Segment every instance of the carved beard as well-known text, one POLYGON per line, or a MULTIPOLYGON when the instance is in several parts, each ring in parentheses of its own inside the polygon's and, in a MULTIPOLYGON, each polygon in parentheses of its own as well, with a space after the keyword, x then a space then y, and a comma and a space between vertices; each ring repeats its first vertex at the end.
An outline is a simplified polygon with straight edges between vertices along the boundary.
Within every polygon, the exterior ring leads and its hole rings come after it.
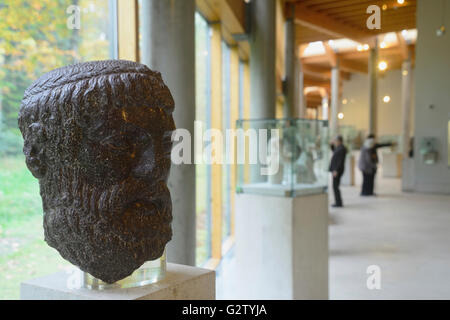
POLYGON ((122 182, 105 189, 98 186, 94 187, 80 180, 77 174, 59 175, 58 179, 51 179, 52 183, 47 179, 46 183, 40 182, 44 208, 44 225, 45 241, 52 247, 58 250, 62 257, 85 271, 107 283, 113 283, 128 276, 145 262, 159 258, 163 253, 166 243, 171 240, 172 232, 170 224, 172 219, 170 194, 164 182, 159 182, 152 186, 141 180, 129 178, 122 182))

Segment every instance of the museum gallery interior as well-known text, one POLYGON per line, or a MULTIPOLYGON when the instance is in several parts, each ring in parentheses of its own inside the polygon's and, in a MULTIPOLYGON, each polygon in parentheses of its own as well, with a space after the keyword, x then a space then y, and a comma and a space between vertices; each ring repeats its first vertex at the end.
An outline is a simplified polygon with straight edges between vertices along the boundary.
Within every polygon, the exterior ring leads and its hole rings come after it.
POLYGON ((0 299, 160 299, 175 300, 254 299, 319 300, 336 299, 450 299, 450 131, 450 0, 107 0, 17 1, 0 0, 0 299))

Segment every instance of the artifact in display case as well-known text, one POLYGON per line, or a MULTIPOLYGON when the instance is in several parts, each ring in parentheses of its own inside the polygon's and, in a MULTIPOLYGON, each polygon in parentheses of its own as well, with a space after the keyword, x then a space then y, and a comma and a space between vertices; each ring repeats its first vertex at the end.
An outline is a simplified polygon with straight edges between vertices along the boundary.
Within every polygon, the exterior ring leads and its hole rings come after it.
POLYGON ((422 157, 423 162, 426 164, 431 165, 436 163, 438 158, 438 142, 437 138, 431 137, 422 137, 421 141, 420 142, 419 150, 422 157))
POLYGON ((165 268, 164 254, 166 245, 172 236, 171 224, 172 218, 171 197, 166 183, 170 168, 171 134, 175 127, 172 116, 174 101, 160 74, 139 63, 121 60, 106 60, 89 62, 58 68, 40 77, 24 93, 18 121, 24 140, 24 151, 27 167, 39 182, 44 211, 43 222, 46 243, 60 253, 62 257, 89 274, 84 274, 84 285, 91 288, 103 288, 113 284, 120 287, 138 286, 159 280, 164 276, 165 268))
POLYGON ((349 155, 351 151, 355 150, 359 150, 361 146, 360 132, 353 126, 347 125, 340 125, 339 128, 339 133, 343 138, 344 144, 347 148, 349 152, 348 151, 349 155))
POLYGON ((328 157, 329 151, 328 122, 320 120, 294 119, 266 119, 264 120, 237 120, 237 127, 247 138, 246 143, 238 144, 238 153, 247 155, 244 162, 238 164, 237 193, 250 193, 292 197, 309 194, 326 193, 328 182, 328 157), (264 154, 263 160, 259 157, 258 161, 251 161, 253 153, 264 154), (270 166, 271 170, 262 170, 270 166))

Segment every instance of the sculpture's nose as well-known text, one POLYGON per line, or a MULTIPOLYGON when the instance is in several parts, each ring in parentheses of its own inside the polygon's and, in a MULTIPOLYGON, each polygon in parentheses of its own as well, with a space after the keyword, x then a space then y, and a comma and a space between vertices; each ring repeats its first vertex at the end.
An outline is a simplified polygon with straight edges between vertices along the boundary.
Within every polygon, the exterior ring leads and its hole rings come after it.
POLYGON ((150 146, 146 148, 146 149, 142 154, 137 165, 133 170, 133 174, 137 177, 141 178, 145 178, 150 176, 155 168, 156 164, 155 156, 154 152, 153 147, 150 146))

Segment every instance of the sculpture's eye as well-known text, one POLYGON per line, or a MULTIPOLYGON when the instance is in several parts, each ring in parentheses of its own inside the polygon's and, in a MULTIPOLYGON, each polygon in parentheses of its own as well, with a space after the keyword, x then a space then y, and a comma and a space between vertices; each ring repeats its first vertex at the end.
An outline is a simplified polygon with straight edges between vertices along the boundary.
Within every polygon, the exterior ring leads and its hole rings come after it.
POLYGON ((141 129, 139 133, 137 133, 137 140, 140 145, 146 145, 151 142, 151 135, 147 132, 141 129))

